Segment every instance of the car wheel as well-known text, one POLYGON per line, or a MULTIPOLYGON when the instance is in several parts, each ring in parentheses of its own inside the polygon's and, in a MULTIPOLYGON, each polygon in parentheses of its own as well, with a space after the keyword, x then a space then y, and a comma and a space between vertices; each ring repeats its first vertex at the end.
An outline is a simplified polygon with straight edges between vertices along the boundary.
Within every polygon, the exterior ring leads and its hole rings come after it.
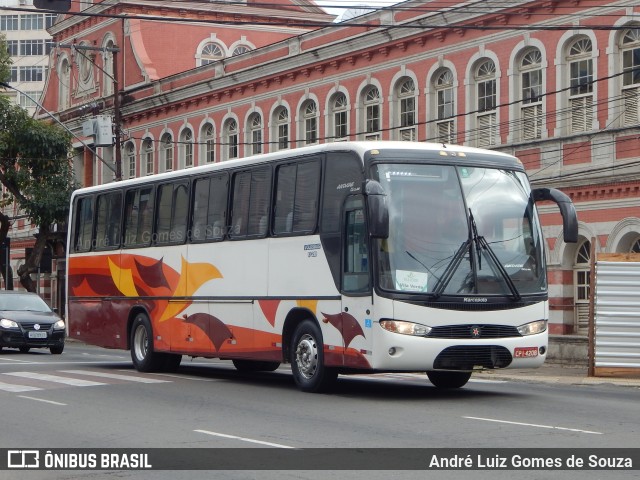
POLYGON ((439 388, 451 389, 454 388, 460 388, 466 384, 472 375, 472 372, 442 371, 428 371, 427 376, 433 385, 439 388))
POLYGON ((134 367, 141 372, 150 372, 159 371, 164 369, 165 358, 162 354, 154 352, 153 347, 153 340, 151 324, 145 313, 139 313, 135 318, 133 322, 130 339, 131 351, 131 356, 134 367))
POLYGON ((306 320, 299 324, 294 333, 290 353, 290 359, 292 371, 295 382, 300 390, 307 392, 319 393, 330 390, 337 378, 337 370, 325 367, 324 362, 323 343, 322 334, 317 324, 311 320, 306 320))
POLYGON ((64 348, 64 344, 61 345, 50 347, 50 350, 51 354, 58 355, 63 353, 64 348))
POLYGON ((22 346, 18 348, 21 353, 28 353, 30 351, 30 347, 26 346, 22 346))
POLYGON ((274 371, 280 366, 280 362, 261 361, 245 360, 241 359, 237 359, 232 361, 236 369, 241 372, 249 372, 270 371, 274 371))

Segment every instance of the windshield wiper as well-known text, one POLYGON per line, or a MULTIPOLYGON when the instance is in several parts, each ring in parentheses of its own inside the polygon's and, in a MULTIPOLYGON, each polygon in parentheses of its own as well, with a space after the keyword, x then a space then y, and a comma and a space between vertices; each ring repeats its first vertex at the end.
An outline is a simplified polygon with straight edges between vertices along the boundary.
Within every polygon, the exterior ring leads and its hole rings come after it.
POLYGON ((513 281, 497 256, 485 238, 485 237, 478 234, 477 227, 471 209, 469 209, 469 217, 472 228, 473 240, 477 250, 478 256, 478 265, 481 270, 481 250, 484 250, 505 281, 506 284, 515 300, 520 300, 521 296, 513 281))
POLYGON ((465 242, 463 242, 453 256, 442 276, 438 280, 433 290, 432 295, 437 299, 443 292, 453 277, 469 248, 471 241, 469 237, 465 242))

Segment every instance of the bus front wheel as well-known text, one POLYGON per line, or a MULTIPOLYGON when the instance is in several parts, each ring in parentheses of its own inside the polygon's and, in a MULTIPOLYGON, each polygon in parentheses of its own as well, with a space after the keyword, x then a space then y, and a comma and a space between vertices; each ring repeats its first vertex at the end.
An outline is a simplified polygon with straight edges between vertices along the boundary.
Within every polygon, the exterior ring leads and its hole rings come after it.
POLYGON ((140 312, 135 318, 132 326, 130 343, 131 347, 131 357, 135 368, 141 372, 152 372, 162 370, 165 362, 165 357, 161 354, 153 351, 152 329, 150 322, 147 316, 140 312))
POLYGON ((432 384, 437 387, 449 389, 462 387, 467 383, 473 372, 444 371, 428 371, 427 375, 432 384))
POLYGON ((305 320, 299 324, 294 333, 290 351, 291 352, 290 359, 294 380, 299 389, 306 392, 318 393, 329 390, 335 383, 337 376, 337 370, 324 366, 324 360, 323 343, 322 334, 317 324, 311 320, 305 320))

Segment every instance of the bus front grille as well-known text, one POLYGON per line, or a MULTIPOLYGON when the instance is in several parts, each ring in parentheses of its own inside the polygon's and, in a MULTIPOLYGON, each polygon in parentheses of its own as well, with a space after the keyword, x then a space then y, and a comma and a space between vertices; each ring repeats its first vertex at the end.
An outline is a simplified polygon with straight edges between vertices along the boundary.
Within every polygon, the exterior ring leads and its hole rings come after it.
POLYGON ((476 367, 481 367, 489 369, 500 368, 506 368, 512 361, 512 357, 508 349, 502 346, 491 345, 487 346, 454 346, 444 349, 436 358, 434 364, 434 369, 470 370, 476 367))
POLYGON ((459 339, 484 338, 500 338, 519 337, 521 336, 516 327, 503 325, 467 324, 469 325, 450 325, 433 327, 427 337, 434 338, 459 339))

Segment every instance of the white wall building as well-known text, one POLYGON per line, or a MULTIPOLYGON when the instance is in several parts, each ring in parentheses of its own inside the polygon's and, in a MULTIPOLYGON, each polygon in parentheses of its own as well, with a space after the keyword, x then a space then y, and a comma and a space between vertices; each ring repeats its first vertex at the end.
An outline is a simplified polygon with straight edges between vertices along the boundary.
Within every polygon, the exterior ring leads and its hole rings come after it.
POLYGON ((14 99, 15 103, 25 108, 32 114, 35 110, 35 104, 33 100, 39 101, 43 91, 49 65, 49 53, 52 47, 52 38, 46 29, 52 25, 57 15, 42 12, 33 8, 33 0, 0 0, 0 7, 15 7, 15 10, 7 9, 0 10, 0 31, 6 38, 7 46, 11 55, 12 63, 10 85, 16 87, 19 91, 9 90, 5 93, 14 99))

